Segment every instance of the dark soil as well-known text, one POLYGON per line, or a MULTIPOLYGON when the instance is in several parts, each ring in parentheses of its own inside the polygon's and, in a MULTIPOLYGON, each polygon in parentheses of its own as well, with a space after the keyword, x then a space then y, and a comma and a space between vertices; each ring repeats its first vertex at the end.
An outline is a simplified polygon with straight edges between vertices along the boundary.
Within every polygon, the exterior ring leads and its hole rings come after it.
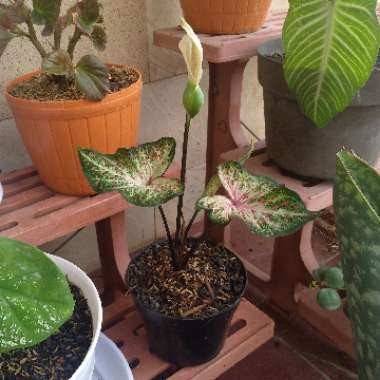
POLYGON ((241 297, 246 285, 246 274, 242 263, 231 253, 223 247, 215 247, 203 241, 188 262, 184 270, 174 271, 168 246, 164 243, 150 246, 137 256, 129 267, 127 277, 127 282, 129 289, 140 302, 150 309, 170 317, 191 318, 203 318, 212 316, 234 304, 237 299, 241 297))
POLYGON ((90 347, 93 336, 93 329, 91 313, 86 300, 81 293, 80 289, 71 285, 71 289, 76 303, 72 318, 63 325, 58 332, 48 339, 38 345, 31 348, 21 350, 17 350, 10 353, 0 354, 0 380, 68 380, 75 372, 82 362, 90 347))
MULTIPOLYGON (((23 82, 12 88, 11 93, 15 97, 29 100, 48 101, 71 100, 75 100, 86 99, 85 94, 77 89, 73 78, 68 79, 65 77, 54 76, 41 73, 28 80, 23 82)), ((126 88, 127 88, 138 80, 139 76, 138 72, 131 68, 124 69, 115 67, 111 67, 110 70, 110 84, 111 92, 114 93, 126 88)))

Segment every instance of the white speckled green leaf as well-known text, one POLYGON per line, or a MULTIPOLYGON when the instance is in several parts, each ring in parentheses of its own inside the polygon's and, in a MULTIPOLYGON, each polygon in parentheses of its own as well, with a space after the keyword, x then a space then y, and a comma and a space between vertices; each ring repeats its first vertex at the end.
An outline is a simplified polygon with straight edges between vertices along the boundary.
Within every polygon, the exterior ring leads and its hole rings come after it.
POLYGON ((85 149, 80 149, 79 153, 81 164, 88 181, 94 190, 99 193, 114 191, 119 191, 129 203, 142 207, 154 207, 159 206, 184 193, 184 186, 176 179, 171 179, 163 177, 173 160, 175 153, 176 143, 173 138, 163 138, 155 142, 144 144, 136 148, 124 149, 119 149, 115 154, 111 155, 102 154, 93 150, 85 149))
POLYGON ((218 176, 223 186, 227 193, 227 196, 207 196, 200 199, 197 204, 198 208, 208 210, 210 219, 215 223, 222 224, 228 224, 233 217, 240 219, 244 222, 253 234, 270 237, 273 236, 283 236, 294 232, 307 222, 315 218, 316 214, 309 212, 305 207, 302 201, 296 193, 278 184, 269 178, 260 176, 255 176, 243 169, 239 163, 235 162, 228 162, 218 168, 218 176))
POLYGON ((6 352, 35 345, 46 339, 54 333, 71 317, 74 307, 74 301, 68 284, 64 275, 59 269, 49 258, 36 248, 20 242, 0 237, 0 352, 6 352))
POLYGON ((349 151, 343 150, 338 155, 337 174, 334 192, 334 203, 336 218, 337 232, 341 245, 342 266, 348 297, 349 316, 352 322, 358 360, 359 380, 380 380, 380 236, 380 175, 366 163, 349 151))
POLYGON ((368 80, 375 64, 380 42, 380 31, 376 13, 377 0, 289 0, 289 12, 284 26, 283 37, 285 52, 285 61, 284 70, 286 79, 290 88, 295 94, 304 113, 319 127, 323 127, 339 113, 349 106, 357 92, 368 80))

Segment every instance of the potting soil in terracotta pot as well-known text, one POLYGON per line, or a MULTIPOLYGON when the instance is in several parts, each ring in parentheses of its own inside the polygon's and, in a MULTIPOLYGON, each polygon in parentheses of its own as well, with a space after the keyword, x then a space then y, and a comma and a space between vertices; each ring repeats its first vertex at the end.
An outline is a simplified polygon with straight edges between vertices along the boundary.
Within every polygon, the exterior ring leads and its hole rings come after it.
POLYGON ((110 70, 111 78, 111 93, 99 102, 85 100, 83 93, 78 92, 73 83, 61 83, 56 79, 34 72, 18 78, 8 84, 5 95, 14 115, 17 127, 34 164, 37 168, 43 182, 54 191, 70 195, 88 195, 93 194, 81 170, 77 153, 78 148, 91 148, 102 152, 111 154, 121 147, 131 147, 136 145, 138 137, 142 84, 141 74, 136 70, 120 65, 112 65, 110 70))
POLYGON ((271 0, 214 0, 210 1, 200 0, 181 0, 181 4, 186 20, 193 28, 197 33, 222 34, 238 34, 254 32, 261 28, 264 23, 268 13, 271 2, 271 0))
POLYGON ((87 303, 79 288, 72 285, 71 289, 75 302, 74 316, 61 327, 58 332, 46 340, 36 346, 29 348, 6 353, 0 354, 0 379, 9 380, 69 380, 83 361, 90 347, 93 337, 93 326, 91 312, 87 303))
POLYGON ((367 83, 359 92, 349 107, 324 128, 318 128, 301 112, 296 99, 291 93, 285 79, 283 71, 283 52, 281 40, 274 40, 263 44, 258 49, 258 62, 259 80, 264 90, 264 101, 266 142, 268 155, 275 161, 278 166, 296 175, 321 179, 331 179, 335 178, 336 158, 337 152, 344 147, 353 150, 371 164, 375 164, 380 155, 380 69, 375 67, 371 77, 367 83))
POLYGON ((148 337, 150 350, 165 360, 173 363, 181 367, 200 364, 208 361, 215 357, 223 347, 230 322, 246 288, 246 272, 240 260, 224 247, 215 247, 205 242, 198 244, 195 240, 188 244, 187 250, 195 249, 194 253, 183 270, 174 270, 169 249, 165 243, 155 244, 147 248, 134 258, 129 266, 127 274, 127 285, 144 317, 144 324, 148 337))

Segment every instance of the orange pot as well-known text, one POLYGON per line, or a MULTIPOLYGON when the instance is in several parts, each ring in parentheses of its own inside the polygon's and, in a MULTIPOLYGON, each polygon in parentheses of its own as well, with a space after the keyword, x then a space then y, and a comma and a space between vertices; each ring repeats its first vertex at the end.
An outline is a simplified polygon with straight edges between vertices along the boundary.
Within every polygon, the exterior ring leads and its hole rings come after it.
POLYGON ((271 0, 181 0, 181 3, 185 18, 197 33, 218 34, 237 34, 254 32, 261 28, 266 19, 271 2, 271 0))
POLYGON ((107 154, 114 153, 118 148, 136 146, 138 137, 142 84, 141 73, 139 80, 127 89, 108 95, 100 102, 92 102, 87 100, 65 101, 36 101, 17 98, 10 94, 10 89, 20 82, 27 80, 37 73, 37 71, 22 76, 11 82, 6 87, 5 96, 13 112, 17 127, 34 164, 37 168, 43 182, 54 191, 70 195, 89 195, 93 193, 82 172, 77 153, 78 148, 92 148, 107 154))

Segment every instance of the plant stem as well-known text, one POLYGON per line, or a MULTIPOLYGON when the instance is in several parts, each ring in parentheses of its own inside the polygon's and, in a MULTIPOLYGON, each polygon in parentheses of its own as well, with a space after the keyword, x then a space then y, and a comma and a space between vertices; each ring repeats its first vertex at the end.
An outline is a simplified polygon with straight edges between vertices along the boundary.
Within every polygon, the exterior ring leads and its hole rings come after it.
MULTIPOLYGON (((191 117, 186 113, 186 118, 183 144, 182 155, 181 176, 180 180, 182 184, 186 187, 186 183, 187 161, 188 149, 189 135, 191 123, 191 117)), ((181 220, 183 216, 183 211, 184 195, 180 195, 178 199, 177 214, 176 223, 175 242, 176 248, 182 239, 180 239, 181 225, 181 220)))
POLYGON ((71 59, 73 59, 74 53, 75 48, 80 39, 82 35, 82 33, 79 28, 75 27, 75 29, 74 33, 69 42, 68 46, 67 51, 71 59))
POLYGON ((165 229, 168 241, 171 254, 172 262, 173 266, 177 271, 178 264, 174 246, 170 230, 166 216, 162 206, 158 206, 159 210, 165 229))
POLYGON ((43 59, 47 56, 47 53, 37 37, 36 31, 33 24, 31 17, 31 15, 29 15, 26 21, 26 23, 28 30, 28 34, 27 36, 31 42, 35 47, 43 59))
POLYGON ((184 240, 186 241, 187 239, 191 228, 194 223, 194 222, 200 211, 199 210, 195 210, 186 228, 184 236, 184 240))

